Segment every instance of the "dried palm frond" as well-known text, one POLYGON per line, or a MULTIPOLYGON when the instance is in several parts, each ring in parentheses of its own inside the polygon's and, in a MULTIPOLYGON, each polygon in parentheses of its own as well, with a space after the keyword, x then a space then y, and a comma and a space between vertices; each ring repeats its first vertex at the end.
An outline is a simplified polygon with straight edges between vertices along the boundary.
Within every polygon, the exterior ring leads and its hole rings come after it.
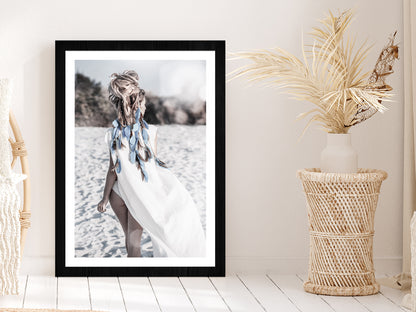
POLYGON ((335 17, 331 11, 321 22, 321 27, 314 27, 311 33, 314 43, 307 52, 302 46, 303 60, 280 48, 250 52, 233 53, 231 59, 250 59, 251 63, 240 68, 230 74, 234 78, 245 76, 249 81, 256 82, 263 81, 266 86, 284 87, 294 99, 313 103, 316 107, 305 113, 299 115, 299 119, 310 116, 306 129, 313 122, 319 122, 328 133, 347 133, 350 127, 360 122, 358 118, 362 118, 365 110, 385 111, 385 107, 380 103, 390 97, 391 88, 384 83, 384 77, 392 72, 393 59, 391 55, 397 55, 397 46, 394 46, 394 35, 380 55, 374 70, 369 78, 370 73, 363 71, 362 65, 371 48, 365 41, 356 51, 355 47, 356 39, 351 37, 344 39, 353 16, 353 10, 348 10, 335 17))
MULTIPOLYGON (((386 84, 385 79, 387 76, 393 73, 393 65, 395 60, 398 59, 398 46, 394 43, 397 31, 389 38, 388 44, 384 47, 379 56, 377 60, 373 71, 370 76, 368 80, 368 84, 372 86, 372 88, 385 91, 384 92, 392 91, 392 87, 386 84)), ((351 125, 355 125, 364 121, 368 119, 374 115, 378 110, 372 106, 364 104, 359 107, 351 122, 351 125)))

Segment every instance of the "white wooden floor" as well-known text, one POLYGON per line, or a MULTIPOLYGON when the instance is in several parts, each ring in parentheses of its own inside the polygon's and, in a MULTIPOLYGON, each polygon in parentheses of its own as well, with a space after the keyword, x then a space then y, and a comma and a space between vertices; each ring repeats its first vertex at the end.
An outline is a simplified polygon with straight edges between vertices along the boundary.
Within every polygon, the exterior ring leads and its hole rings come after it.
POLYGON ((0 297, 0 307, 48 308, 69 309, 89 309, 120 312, 147 311, 248 311, 314 312, 338 311, 343 312, 382 312, 409 311, 399 306, 403 295, 400 291, 381 286, 381 293, 373 296, 359 297, 337 297, 313 295, 304 292, 302 286, 305 276, 301 275, 238 275, 221 278, 197 278, 193 277, 175 278, 144 278, 58 278, 46 276, 24 276, 20 277, 21 295, 0 297))

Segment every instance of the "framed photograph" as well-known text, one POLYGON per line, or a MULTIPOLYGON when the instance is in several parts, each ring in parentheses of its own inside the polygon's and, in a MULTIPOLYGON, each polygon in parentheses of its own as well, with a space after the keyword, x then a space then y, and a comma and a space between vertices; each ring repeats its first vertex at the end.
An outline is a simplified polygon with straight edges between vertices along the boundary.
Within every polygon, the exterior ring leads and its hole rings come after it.
POLYGON ((225 276, 225 41, 56 41, 56 276, 225 276))

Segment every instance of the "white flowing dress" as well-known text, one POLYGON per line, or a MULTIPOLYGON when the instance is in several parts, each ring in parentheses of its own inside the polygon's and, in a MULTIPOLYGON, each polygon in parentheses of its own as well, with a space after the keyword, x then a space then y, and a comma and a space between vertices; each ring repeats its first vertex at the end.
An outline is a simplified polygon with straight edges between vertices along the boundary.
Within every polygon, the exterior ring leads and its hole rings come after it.
MULTIPOLYGON (((206 252, 206 242, 204 233, 197 208, 190 194, 182 184, 171 171, 156 164, 153 158, 145 162, 145 169, 148 174, 148 182, 143 181, 136 163, 131 163, 129 159, 129 145, 127 139, 123 137, 121 149, 116 149, 113 155, 113 164, 118 159, 121 164, 121 170, 113 187, 113 191, 117 193, 124 201, 131 214, 136 220, 149 234, 152 240, 154 257, 204 257, 206 252)), ((155 139, 157 130, 157 126, 149 125, 148 131, 151 148, 155 151, 155 139)), ((112 129, 108 129, 105 139, 110 150, 112 129)))

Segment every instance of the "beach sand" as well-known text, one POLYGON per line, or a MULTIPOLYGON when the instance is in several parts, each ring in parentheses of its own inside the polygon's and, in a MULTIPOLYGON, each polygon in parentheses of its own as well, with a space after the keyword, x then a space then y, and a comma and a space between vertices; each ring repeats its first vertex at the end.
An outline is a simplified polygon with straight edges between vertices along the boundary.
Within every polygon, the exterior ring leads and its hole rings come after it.
MULTIPOLYGON (((90 127, 76 127, 75 132, 75 237, 75 257, 126 257, 127 253, 125 247, 124 234, 116 216, 108 204, 106 213, 99 213, 96 206, 102 197, 109 161, 109 152, 104 141, 106 128, 90 127)), ((205 155, 205 126, 162 125, 158 127, 158 157, 166 163, 171 171, 175 174, 191 194, 197 206, 204 231, 206 227, 205 220, 205 190, 206 184, 205 155)), ((143 257, 153 257, 151 240, 148 234, 144 231, 141 244, 143 257)))

